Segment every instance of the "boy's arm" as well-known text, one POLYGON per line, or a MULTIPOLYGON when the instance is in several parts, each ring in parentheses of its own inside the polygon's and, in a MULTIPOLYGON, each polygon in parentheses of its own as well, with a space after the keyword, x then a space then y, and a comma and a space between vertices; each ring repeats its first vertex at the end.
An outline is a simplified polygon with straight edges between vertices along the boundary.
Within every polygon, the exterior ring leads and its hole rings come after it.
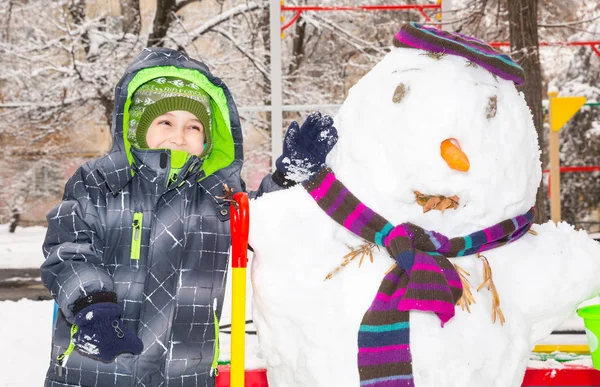
POLYGON ((267 175, 262 180, 260 185, 256 191, 249 191, 249 199, 254 199, 259 197, 266 193, 273 192, 289 188, 297 184, 298 183, 286 179, 279 171, 276 171, 267 175))
POLYGON ((48 228, 43 248, 46 259, 41 268, 41 277, 44 284, 50 291, 67 320, 72 322, 75 314, 90 304, 100 302, 116 302, 116 296, 112 277, 105 269, 102 262, 102 251, 104 247, 104 222, 100 219, 96 205, 104 198, 97 187, 90 187, 84 182, 92 173, 81 168, 67 183, 63 200, 47 216, 48 228))

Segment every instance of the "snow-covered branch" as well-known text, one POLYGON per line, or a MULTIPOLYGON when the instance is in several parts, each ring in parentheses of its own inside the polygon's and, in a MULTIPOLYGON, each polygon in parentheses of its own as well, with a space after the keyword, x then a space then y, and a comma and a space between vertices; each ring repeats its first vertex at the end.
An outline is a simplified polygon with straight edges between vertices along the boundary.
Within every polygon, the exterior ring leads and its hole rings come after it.
POLYGON ((215 27, 228 21, 239 15, 262 8, 266 8, 268 4, 265 2, 260 3, 254 2, 248 2, 248 3, 239 5, 228 10, 210 19, 199 26, 189 31, 190 32, 179 37, 175 36, 173 37, 181 46, 186 47, 193 43, 197 38, 215 27))

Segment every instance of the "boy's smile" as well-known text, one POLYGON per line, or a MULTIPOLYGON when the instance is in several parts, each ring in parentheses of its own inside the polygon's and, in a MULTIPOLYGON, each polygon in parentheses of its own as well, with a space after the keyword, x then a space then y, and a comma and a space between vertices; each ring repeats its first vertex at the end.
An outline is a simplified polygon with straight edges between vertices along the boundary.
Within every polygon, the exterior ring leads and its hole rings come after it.
POLYGON ((205 137, 204 128, 202 124, 195 115, 187 111, 179 110, 165 113, 155 118, 149 126, 146 136, 146 141, 150 149, 164 149, 183 150, 192 155, 200 155, 204 149, 204 143, 205 137))

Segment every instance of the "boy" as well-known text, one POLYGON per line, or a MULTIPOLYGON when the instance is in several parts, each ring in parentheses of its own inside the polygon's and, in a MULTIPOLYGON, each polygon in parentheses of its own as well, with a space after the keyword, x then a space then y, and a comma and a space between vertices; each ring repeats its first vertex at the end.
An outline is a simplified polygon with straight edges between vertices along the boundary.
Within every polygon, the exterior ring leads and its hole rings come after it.
MULTIPOLYGON (((45 386, 213 386, 216 363, 215 336, 224 296, 230 242, 229 203, 222 199, 224 183, 236 191, 245 189, 239 173, 242 165, 242 135, 237 110, 227 87, 202 64, 179 52, 163 48, 145 49, 127 70, 116 88, 112 149, 108 155, 84 164, 67 183, 63 200, 48 216, 49 227, 44 245, 46 260, 41 269, 43 282, 58 303, 59 311, 54 326, 51 362, 45 386)), ((308 177, 321 166, 338 138, 331 118, 317 113, 310 116, 301 128, 294 122, 286 134, 284 153, 277 162, 277 171, 263 180, 260 192, 266 192, 293 185, 298 176, 308 177)))

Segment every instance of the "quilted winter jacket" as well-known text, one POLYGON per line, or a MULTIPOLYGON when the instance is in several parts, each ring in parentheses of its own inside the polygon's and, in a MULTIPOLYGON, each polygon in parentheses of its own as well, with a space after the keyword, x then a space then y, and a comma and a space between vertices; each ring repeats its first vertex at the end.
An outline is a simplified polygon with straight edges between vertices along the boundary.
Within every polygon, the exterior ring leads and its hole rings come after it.
POLYGON ((220 199, 224 183, 238 191, 245 189, 239 175, 243 157, 241 129, 237 110, 229 91, 220 79, 213 76, 205 65, 178 52, 162 48, 145 49, 128 68, 116 88, 112 131, 114 139, 109 155, 83 165, 67 183, 62 202, 48 214, 48 229, 43 248, 46 258, 41 268, 43 282, 60 306, 54 325, 50 365, 45 382, 46 387, 81 386, 144 386, 183 387, 214 386, 211 368, 215 351, 215 318, 220 316, 224 296, 230 244, 229 204, 220 199), (176 76, 198 85, 210 94, 213 114, 213 149, 206 160, 194 156, 186 160, 170 150, 141 150, 130 147, 126 139, 127 113, 131 95, 140 84, 160 76, 176 76), (77 301, 97 292, 115 292, 122 309, 124 323, 143 340, 144 352, 138 356, 123 353, 112 363, 99 362, 83 355, 76 350, 62 360, 60 369, 56 358, 69 347, 74 305, 77 301), (171 179, 170 168, 181 168, 180 172, 171 179))

